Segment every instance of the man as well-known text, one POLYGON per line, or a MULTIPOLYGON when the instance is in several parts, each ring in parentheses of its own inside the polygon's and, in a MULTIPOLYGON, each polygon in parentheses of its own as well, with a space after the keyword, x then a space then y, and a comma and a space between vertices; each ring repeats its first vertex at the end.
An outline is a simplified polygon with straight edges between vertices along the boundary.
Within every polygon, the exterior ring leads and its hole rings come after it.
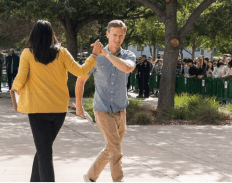
POLYGON ((14 53, 14 49, 11 48, 9 51, 9 55, 6 58, 7 70, 8 78, 8 82, 9 90, 11 90, 12 81, 12 79, 13 81, 16 76, 18 71, 19 63, 19 57, 15 54, 14 53))
POLYGON ((101 172, 109 162, 110 163, 111 175, 114 182, 119 182, 123 181, 122 160, 122 149, 121 145, 126 129, 126 110, 125 110, 129 103, 127 95, 127 89, 126 87, 129 73, 133 71, 135 67, 136 56, 130 51, 122 49, 121 46, 125 38, 127 27, 121 20, 114 20, 109 22, 107 27, 106 36, 108 39, 108 45, 102 50, 100 55, 97 58, 97 63, 87 76, 77 79, 76 86, 76 114, 84 118, 84 110, 82 104, 82 100, 84 84, 92 73, 94 74, 95 88, 94 103, 93 105, 96 122, 103 135, 106 145, 104 149, 100 153, 90 168, 88 172, 84 177, 85 182, 95 181, 97 180, 101 172))
POLYGON ((192 59, 188 59, 187 62, 187 64, 189 68, 189 75, 185 75, 184 77, 189 78, 195 78, 197 74, 196 72, 196 68, 193 64, 193 60, 192 59))
POLYGON ((157 64, 156 62, 157 65, 155 67, 156 74, 161 75, 163 67, 162 60, 157 60, 157 64))
POLYGON ((223 79, 231 78, 232 76, 232 61, 231 59, 228 63, 228 70, 227 70, 225 75, 222 76, 222 80, 223 79))
POLYGON ((187 63, 187 59, 183 59, 181 63, 182 76, 183 75, 189 75, 189 69, 187 63))
POLYGON ((147 56, 146 55, 142 55, 141 62, 142 63, 137 64, 136 67, 138 70, 138 76, 137 76, 139 88, 139 96, 138 94, 137 98, 143 98, 143 93, 145 98, 149 98, 149 83, 150 73, 153 67, 153 65, 147 60, 147 56))
POLYGON ((2 72, 2 67, 5 59, 3 54, 2 53, 1 49, 0 52, 0 92, 2 92, 1 90, 1 86, 2 72))

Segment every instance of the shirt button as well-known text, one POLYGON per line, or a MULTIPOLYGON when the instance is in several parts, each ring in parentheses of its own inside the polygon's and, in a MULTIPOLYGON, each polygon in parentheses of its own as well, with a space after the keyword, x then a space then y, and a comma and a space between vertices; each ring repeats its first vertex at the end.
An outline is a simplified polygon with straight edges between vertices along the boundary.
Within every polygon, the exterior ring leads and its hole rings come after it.
POLYGON ((113 82, 112 85, 114 84, 113 82))
POLYGON ((113 91, 110 92, 113 93, 113 91))
POLYGON ((114 74, 111 75, 114 76, 114 74))
POLYGON ((113 101, 113 99, 110 100, 113 101))

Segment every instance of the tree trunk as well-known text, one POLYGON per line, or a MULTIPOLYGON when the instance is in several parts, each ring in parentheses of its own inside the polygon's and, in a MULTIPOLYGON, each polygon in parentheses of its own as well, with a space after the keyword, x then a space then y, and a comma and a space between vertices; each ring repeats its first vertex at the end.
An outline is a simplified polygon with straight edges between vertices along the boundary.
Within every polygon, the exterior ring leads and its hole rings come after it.
POLYGON ((150 46, 149 45, 150 56, 154 55, 153 54, 152 51, 152 47, 150 46))
POLYGON ((174 107, 174 101, 175 87, 176 75, 177 59, 178 59, 180 43, 174 46, 170 44, 170 39, 174 38, 178 39, 178 35, 176 19, 177 5, 177 0, 168 1, 170 2, 166 4, 166 18, 167 16, 165 23, 165 41, 166 43, 164 55, 164 60, 162 74, 160 82, 160 95, 158 103, 158 109, 164 111, 168 110, 169 108, 174 107))
POLYGON ((192 43, 193 44, 192 49, 192 59, 194 62, 195 57, 196 47, 196 40, 197 39, 193 38, 192 43))
POLYGON ((68 29, 69 30, 66 30, 67 47, 68 50, 76 61, 77 57, 77 33, 73 30, 68 29))
POLYGON ((155 62, 156 56, 156 42, 154 40, 153 45, 153 59, 155 62))
MULTIPOLYGON (((66 34, 67 44, 67 48, 70 53, 77 62, 77 31, 76 33, 75 29, 71 23, 71 21, 70 20, 66 20, 66 34)), ((76 76, 75 76, 70 73, 68 73, 68 76, 69 80, 76 80, 76 76)))
POLYGON ((183 48, 181 47, 180 49, 181 59, 183 59, 183 48))

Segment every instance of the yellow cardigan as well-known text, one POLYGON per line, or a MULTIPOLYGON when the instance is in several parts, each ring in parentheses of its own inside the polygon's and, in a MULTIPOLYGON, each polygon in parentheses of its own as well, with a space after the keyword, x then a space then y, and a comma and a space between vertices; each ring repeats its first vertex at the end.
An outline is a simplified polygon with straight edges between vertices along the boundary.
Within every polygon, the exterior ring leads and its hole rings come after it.
POLYGON ((69 52, 65 48, 61 47, 58 55, 55 60, 47 65, 41 64, 40 62, 36 62, 33 55, 28 48, 24 49, 20 58, 20 61, 18 73, 13 83, 13 89, 20 90, 20 94, 17 111, 23 113, 62 113, 68 111, 69 97, 69 93, 67 85, 68 75, 68 71, 74 75, 78 77, 84 76, 97 64, 94 58, 90 56, 85 62, 85 64, 81 66, 77 63, 75 61, 69 52))

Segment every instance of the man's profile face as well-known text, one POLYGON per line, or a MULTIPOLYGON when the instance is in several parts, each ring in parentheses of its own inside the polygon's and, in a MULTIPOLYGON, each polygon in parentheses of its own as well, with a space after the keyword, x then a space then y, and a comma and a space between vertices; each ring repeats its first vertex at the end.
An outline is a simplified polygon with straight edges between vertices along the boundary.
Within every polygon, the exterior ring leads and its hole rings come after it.
POLYGON ((158 63, 158 66, 162 66, 162 62, 160 60, 156 62, 158 63))
POLYGON ((124 40, 126 35, 126 31, 120 27, 113 27, 108 31, 106 31, 106 35, 108 39, 109 45, 110 46, 114 47, 115 48, 120 48, 124 40))
POLYGON ((10 50, 9 53, 9 55, 13 55, 14 51, 12 50, 10 50))
POLYGON ((143 57, 141 59, 143 63, 147 58, 145 57, 143 57))
POLYGON ((188 62, 187 66, 188 65, 190 67, 192 67, 193 63, 192 62, 188 62))

